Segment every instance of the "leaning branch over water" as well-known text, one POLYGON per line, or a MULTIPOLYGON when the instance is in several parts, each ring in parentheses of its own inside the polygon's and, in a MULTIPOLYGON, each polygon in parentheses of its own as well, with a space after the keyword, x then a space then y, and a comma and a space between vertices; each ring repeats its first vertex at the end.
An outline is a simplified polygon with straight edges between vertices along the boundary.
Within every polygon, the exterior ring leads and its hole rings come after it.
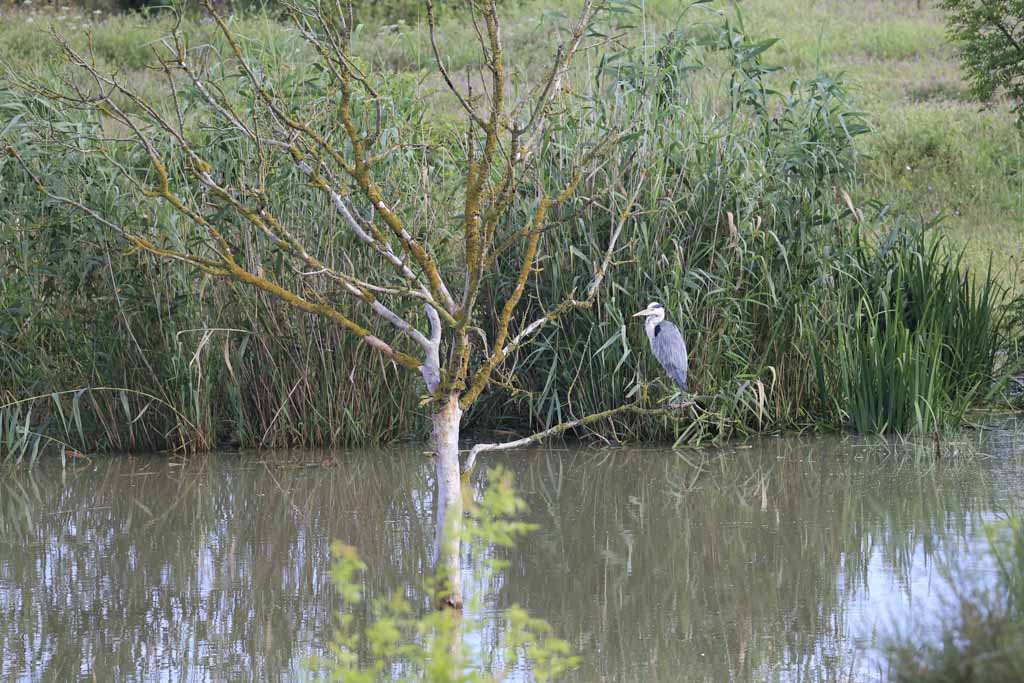
POLYGON ((593 414, 574 420, 561 423, 548 429, 517 440, 500 443, 478 444, 471 449, 463 469, 464 474, 472 471, 479 453, 514 449, 523 447, 540 442, 552 437, 557 436, 567 431, 625 413, 652 416, 659 415, 676 419, 680 417, 679 410, 696 406, 695 401, 691 400, 672 408, 645 408, 637 404, 630 404, 593 414))

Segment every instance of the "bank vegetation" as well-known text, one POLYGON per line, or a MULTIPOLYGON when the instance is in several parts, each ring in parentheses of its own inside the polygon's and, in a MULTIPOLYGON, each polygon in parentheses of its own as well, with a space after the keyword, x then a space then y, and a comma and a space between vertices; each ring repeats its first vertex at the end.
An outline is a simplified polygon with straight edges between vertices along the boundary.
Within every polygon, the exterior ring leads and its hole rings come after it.
MULTIPOLYGON (((631 4, 610 2, 599 14, 555 104, 537 175, 554 186, 572 181, 597 123, 626 132, 614 156, 580 176, 574 194, 547 213, 540 235, 544 245, 511 322, 514 330, 550 313, 549 304, 583 296, 615 245, 592 302, 539 331, 532 345, 514 348, 463 418, 463 431, 527 433, 627 405, 638 406, 576 430, 580 437, 694 443, 777 429, 938 430, 961 425, 972 407, 1008 405, 1019 357, 1023 307, 996 272, 967 265, 937 227, 937 219, 865 198, 861 139, 872 135, 869 115, 861 111, 840 73, 791 78, 772 65, 774 41, 734 12, 709 12, 698 2, 660 26, 631 4), (662 301, 691 344, 691 382, 699 397, 684 418, 659 413, 672 395, 628 315, 651 300, 662 301)), ((98 23, 79 15, 45 40, 27 32, 0 47, 0 138, 8 151, 0 162, 0 448, 7 459, 30 460, 49 449, 71 456, 93 451, 356 445, 426 437, 430 422, 424 381, 329 318, 282 304, 273 294, 214 277, 125 240, 109 224, 135 226, 162 248, 188 249, 203 239, 198 226, 169 210, 133 199, 123 170, 139 168, 141 149, 125 146, 115 155, 95 155, 90 140, 118 133, 111 116, 44 95, 67 72, 69 48, 101 72, 118 73, 142 95, 178 112, 208 164, 227 182, 253 183, 252 161, 239 154, 238 128, 199 114, 202 86, 186 85, 172 101, 159 60, 161 41, 177 34, 211 79, 206 87, 242 111, 259 95, 238 76, 238 48, 299 111, 318 112, 328 104, 330 74, 297 29, 271 13, 228 18, 238 46, 203 18, 156 15, 126 31, 124 18, 98 23), (109 225, 55 197, 88 203, 109 225)), ((383 111, 381 184, 403 190, 397 210, 429 242, 440 273, 456 272, 465 254, 457 189, 473 153, 459 103, 444 95, 425 28, 372 21, 357 28, 352 44, 360 66, 377 74, 375 109, 383 111)), ((370 275, 383 266, 378 254, 360 255, 351 232, 307 175, 295 170, 259 178, 284 224, 325 262, 370 275)), ((540 47, 553 45, 571 21, 557 12, 515 14, 505 28, 509 66, 525 84, 543 82, 540 47)), ((278 248, 241 238, 231 245, 247 268, 327 303, 338 300, 338 281, 291 266, 278 248)), ((495 339, 524 243, 496 244, 492 269, 480 281, 474 339, 495 339)), ((438 31, 452 78, 475 98, 482 90, 471 20, 455 11, 441 17, 438 31)), ((536 211, 536 194, 515 194, 499 229, 528 224, 536 211)), ((389 322, 353 312, 361 329, 382 337, 389 322)), ((430 327, 419 305, 398 311, 421 330, 430 327)), ((192 197, 220 219, 224 204, 192 197)))

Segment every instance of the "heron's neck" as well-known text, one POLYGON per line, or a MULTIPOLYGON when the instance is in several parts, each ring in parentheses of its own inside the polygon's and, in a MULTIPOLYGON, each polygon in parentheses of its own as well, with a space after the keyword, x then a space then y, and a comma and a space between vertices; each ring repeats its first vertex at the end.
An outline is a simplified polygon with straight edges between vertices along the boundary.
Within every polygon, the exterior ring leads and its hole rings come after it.
POLYGON ((645 321, 645 330, 649 338, 653 340, 655 333, 655 329, 664 319, 664 313, 659 315, 652 315, 647 317, 645 321))

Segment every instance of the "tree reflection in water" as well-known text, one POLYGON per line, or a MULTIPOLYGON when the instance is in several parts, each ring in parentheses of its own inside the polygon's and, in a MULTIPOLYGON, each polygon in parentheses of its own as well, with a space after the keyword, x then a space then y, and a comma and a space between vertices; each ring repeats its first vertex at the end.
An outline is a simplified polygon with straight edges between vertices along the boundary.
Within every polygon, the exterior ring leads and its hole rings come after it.
MULTIPOLYGON (((531 507, 524 520, 541 526, 513 551, 464 544, 462 562, 466 592, 483 596, 469 616, 485 621, 471 645, 484 653, 501 651, 501 610, 513 603, 550 622, 583 658, 574 680, 861 680, 871 667, 859 652, 871 636, 857 622, 878 614, 883 628, 893 599, 921 601, 920 579, 931 575, 941 554, 973 549, 979 526, 1006 508, 1020 487, 1021 431, 1000 431, 966 436, 945 451, 979 449, 997 457, 935 459, 885 442, 842 439, 764 439, 744 448, 680 452, 652 449, 560 449, 493 456, 493 460, 515 471, 518 491, 531 507), (484 558, 509 559, 508 567, 491 574, 482 570, 484 558), (885 591, 864 590, 882 581, 885 591)), ((176 462, 160 458, 108 458, 66 475, 51 467, 0 473, 0 680, 70 680, 89 673, 101 680, 168 678, 177 680, 297 678, 308 655, 322 653, 337 603, 329 581, 330 541, 337 538, 356 546, 370 570, 361 579, 368 598, 398 591, 421 610, 431 609, 420 588, 431 566, 433 469, 418 451, 394 449, 383 452, 333 453, 337 466, 323 468, 324 453, 218 456, 176 462)), ((480 666, 501 666, 485 656, 480 666)))

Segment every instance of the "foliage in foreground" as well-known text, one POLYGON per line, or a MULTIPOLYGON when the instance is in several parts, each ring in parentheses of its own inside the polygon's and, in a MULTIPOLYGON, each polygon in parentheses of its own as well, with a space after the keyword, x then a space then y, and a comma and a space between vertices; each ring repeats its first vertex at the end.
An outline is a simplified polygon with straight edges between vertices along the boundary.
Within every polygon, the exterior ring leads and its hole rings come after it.
MULTIPOLYGON (((538 343, 508 360, 496 386, 466 418, 467 427, 535 429, 637 400, 655 406, 665 394, 641 331, 627 316, 653 298, 664 303, 692 346, 693 384, 705 398, 690 425, 623 414, 599 427, 606 438, 700 441, 772 428, 817 426, 899 430, 952 422, 986 390, 994 372, 988 351, 1005 335, 1000 299, 990 277, 972 278, 944 267, 955 254, 937 253, 928 286, 949 288, 933 295, 957 307, 991 291, 987 304, 965 304, 993 323, 972 326, 968 336, 921 334, 915 320, 879 324, 911 284, 892 287, 884 280, 928 248, 916 244, 920 223, 888 216, 886 207, 854 207, 847 191, 859 182, 854 140, 868 131, 838 78, 799 79, 779 93, 768 86, 767 41, 754 38, 737 19, 718 20, 690 13, 670 31, 587 63, 573 74, 574 100, 554 121, 552 150, 578 147, 581 119, 595 114, 631 118, 646 136, 633 154, 582 180, 576 201, 552 217, 545 257, 524 298, 524 321, 543 313, 542 302, 561 300, 590 281, 604 245, 636 186, 635 218, 594 305, 539 335, 538 343), (953 363, 982 349, 970 378, 926 359, 953 363), (880 389, 900 384, 901 405, 869 405, 880 389), (879 286, 896 298, 883 302, 874 295, 879 286), (923 359, 916 375, 904 358, 923 359), (875 244, 871 234, 895 236, 875 244)), ((11 276, 0 281, 0 385, 14 398, 40 396, 29 428, 86 449, 357 444, 425 434, 419 383, 383 360, 368 363, 365 351, 328 323, 277 306, 269 297, 197 275, 180 265, 116 251, 110 233, 58 205, 46 202, 10 159, 1 159, 0 267, 11 276), (126 395, 91 391, 79 418, 85 437, 64 433, 51 392, 104 385, 139 390, 126 395)), ((197 238, 190 227, 126 202, 113 170, 70 147, 59 158, 50 153, 54 134, 88 130, 102 123, 11 90, 0 93, 0 130, 51 181, 78 193, 72 181, 88 177, 87 198, 123 220, 147 222, 169 243, 189 244, 197 238)), ((419 188, 426 157, 439 184, 451 182, 464 159, 431 156, 435 144, 459 134, 448 113, 431 101, 415 73, 394 73, 382 95, 387 107, 418 124, 424 154, 391 159, 388 183, 419 188)), ((274 21, 239 22, 257 40, 245 42, 249 56, 289 86, 296 107, 319 106, 324 74, 305 69, 301 41, 274 21)), ((344 253, 346 235, 326 206, 287 201, 282 216, 303 239, 322 244, 332 260, 344 253)), ((230 177, 245 173, 230 145, 231 131, 198 124, 207 157, 230 177)), ((206 59, 231 60, 226 46, 202 24, 185 24, 206 59)), ((302 178, 284 175, 268 179, 268 191, 285 198, 309 194, 302 178)), ((287 272, 271 258, 263 265, 327 298, 328 284, 287 272)), ((542 173, 557 180, 571 172, 571 160, 550 153, 542 173)), ((448 217, 444 206, 425 197, 415 208, 443 226, 448 217)), ((485 282, 483 300, 503 301, 508 293, 497 280, 485 282)), ((520 197, 512 220, 521 221, 533 198, 520 197)), ((161 81, 138 72, 140 87, 158 91, 161 81)), ((440 260, 457 259, 460 244, 453 239, 440 260)), ((489 333, 498 315, 483 313, 481 326, 489 333)), ((511 268, 519 254, 509 251, 498 268, 511 268)), ((215 84, 228 94, 239 90, 226 80, 215 84)), ((147 38, 158 38, 160 23, 152 23, 147 38)), ((28 59, 14 69, 32 70, 28 59)))
MULTIPOLYGON (((314 672, 328 672, 330 680, 359 683, 385 679, 427 681, 432 683, 500 681, 514 665, 528 666, 531 679, 544 683, 577 666, 578 658, 572 655, 569 643, 552 635, 552 626, 515 605, 504 610, 501 626, 501 652, 489 651, 490 638, 476 636, 484 624, 470 616, 481 607, 479 594, 468 608, 469 616, 451 609, 435 610, 446 579, 440 575, 424 583, 420 604, 412 604, 402 593, 376 599, 368 609, 364 604, 364 591, 361 576, 367 569, 354 548, 336 541, 332 546, 332 581, 343 605, 336 618, 336 625, 329 647, 330 656, 309 663, 314 672)), ((535 527, 514 520, 525 508, 525 503, 514 491, 511 473, 499 467, 488 470, 488 484, 479 501, 471 505, 461 533, 474 552, 484 557, 484 570, 492 573, 507 565, 493 554, 496 548, 512 549, 517 539, 535 527)))
POLYGON ((1003 91, 1012 99, 1019 126, 1024 126, 1024 0, 943 0, 941 6, 949 12, 948 24, 951 35, 958 42, 962 62, 971 80, 973 93, 984 102, 990 100, 1003 91))
POLYGON ((993 560, 997 570, 995 584, 986 588, 956 587, 956 576, 950 580, 956 592, 956 603, 942 633, 935 640, 919 644, 907 637, 900 637, 889 646, 889 661, 894 680, 900 683, 997 683, 1024 680, 1024 522, 1018 517, 990 526, 986 529, 993 560))

